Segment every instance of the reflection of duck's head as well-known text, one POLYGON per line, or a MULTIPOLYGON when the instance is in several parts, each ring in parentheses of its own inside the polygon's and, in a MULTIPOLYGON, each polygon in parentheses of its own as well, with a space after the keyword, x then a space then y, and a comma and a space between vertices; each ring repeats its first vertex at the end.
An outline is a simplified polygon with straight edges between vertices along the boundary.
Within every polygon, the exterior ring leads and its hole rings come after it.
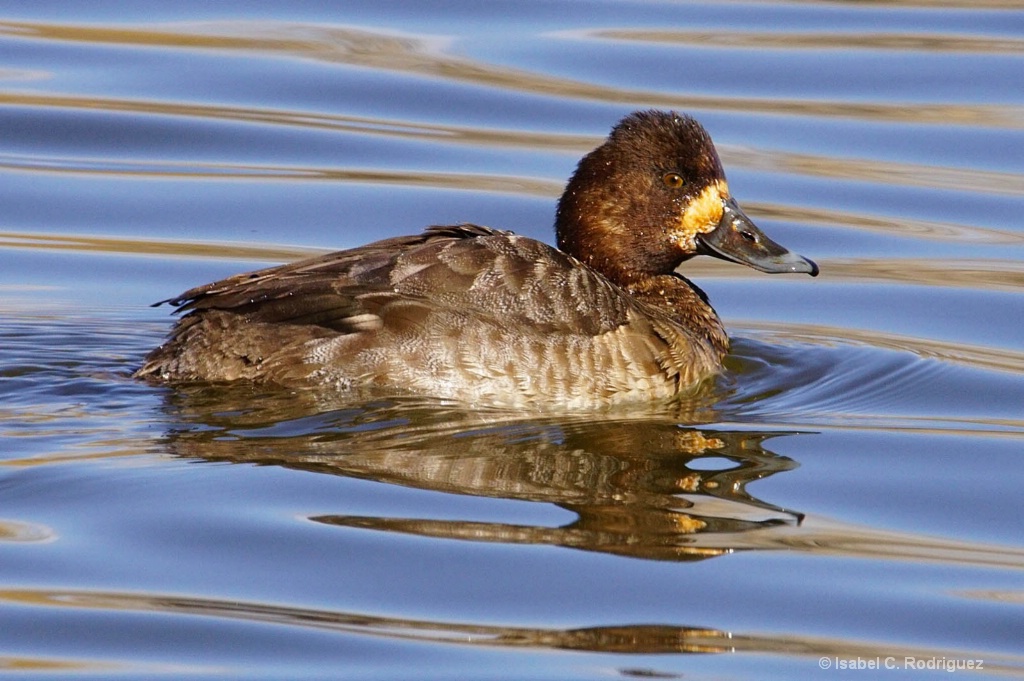
POLYGON ((558 244, 561 248, 600 271, 615 282, 626 286, 644 277, 669 274, 684 260, 701 253, 748 265, 761 271, 818 274, 815 263, 791 253, 766 237, 740 209, 730 195, 720 161, 707 131, 692 117, 670 112, 647 111, 634 113, 619 123, 602 145, 583 158, 560 201, 557 217, 558 244))

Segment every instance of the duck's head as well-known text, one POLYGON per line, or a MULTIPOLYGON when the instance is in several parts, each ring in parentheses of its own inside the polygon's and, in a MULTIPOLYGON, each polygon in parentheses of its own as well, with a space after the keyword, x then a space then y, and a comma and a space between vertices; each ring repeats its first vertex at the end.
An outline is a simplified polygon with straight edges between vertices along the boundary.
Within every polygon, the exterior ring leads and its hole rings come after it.
POLYGON ((671 273, 685 260, 699 254, 711 255, 770 273, 804 273, 816 276, 819 268, 811 261, 787 250, 764 235, 743 212, 731 196, 718 155, 707 132, 694 118, 672 112, 646 111, 629 114, 613 130, 605 142, 581 160, 560 201, 556 221, 558 247, 623 285, 644 277, 671 273))

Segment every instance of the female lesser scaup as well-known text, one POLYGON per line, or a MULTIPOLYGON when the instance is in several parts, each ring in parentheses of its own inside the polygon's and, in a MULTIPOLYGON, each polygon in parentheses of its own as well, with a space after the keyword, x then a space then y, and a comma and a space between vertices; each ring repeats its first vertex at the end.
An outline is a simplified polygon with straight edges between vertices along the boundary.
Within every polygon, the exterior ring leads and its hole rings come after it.
POLYGON ((817 274, 818 266, 771 241, 748 219, 730 196, 721 165, 708 133, 693 119, 683 114, 649 111, 633 113, 616 126, 604 143, 581 160, 557 207, 556 226, 558 249, 512 233, 469 224, 431 227, 420 235, 387 239, 364 246, 229 278, 190 290, 167 302, 188 313, 178 321, 166 343, 151 352, 136 376, 164 382, 249 380, 346 388, 374 387, 492 406, 585 408, 672 398, 719 370, 730 343, 722 324, 701 290, 673 270, 698 253, 712 255, 763 271, 817 274))

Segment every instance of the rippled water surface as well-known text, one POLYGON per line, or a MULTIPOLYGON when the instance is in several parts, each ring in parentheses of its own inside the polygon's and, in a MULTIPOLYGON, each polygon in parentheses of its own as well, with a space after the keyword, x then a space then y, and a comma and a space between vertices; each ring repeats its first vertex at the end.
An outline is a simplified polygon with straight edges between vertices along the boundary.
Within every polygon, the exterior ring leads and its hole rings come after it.
POLYGON ((1024 2, 1003 1, 353 3, 37 2, 0 3, 0 673, 59 678, 691 679, 942 678, 970 662, 974 674, 1024 678, 1024 222, 1024 2), (682 270, 704 288, 735 339, 727 371, 712 387, 670 409, 566 416, 496 413, 414 399, 358 400, 239 386, 161 390, 128 377, 171 326, 168 311, 149 304, 221 276, 448 222, 472 220, 550 241, 555 200, 576 162, 627 112, 652 107, 684 110, 701 119, 718 143, 734 195, 771 236, 822 265, 819 279, 774 277, 699 257, 682 270))

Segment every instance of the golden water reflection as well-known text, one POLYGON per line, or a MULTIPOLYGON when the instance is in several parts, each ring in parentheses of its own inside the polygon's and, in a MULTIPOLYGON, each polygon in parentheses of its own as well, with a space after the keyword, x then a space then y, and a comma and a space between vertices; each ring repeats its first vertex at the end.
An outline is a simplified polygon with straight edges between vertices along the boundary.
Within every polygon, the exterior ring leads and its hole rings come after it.
POLYGON ((634 90, 591 83, 487 63, 448 54, 449 38, 377 31, 361 28, 250 21, 176 24, 161 29, 137 27, 118 28, 36 22, 0 21, 0 37, 144 47, 215 50, 272 54, 429 77, 507 91, 575 99, 674 108, 737 111, 759 110, 767 113, 923 124, 991 126, 1018 129, 1024 127, 1024 108, 1011 105, 923 104, 911 102, 826 102, 792 99, 669 94, 655 90, 634 90))
POLYGON ((819 178, 878 183, 888 186, 910 186, 959 192, 994 193, 1015 196, 1024 195, 1024 177, 1018 174, 968 168, 942 167, 867 159, 831 156, 746 148, 729 148, 722 153, 725 164, 775 173, 782 172, 819 178))
POLYGON ((905 216, 882 216, 827 208, 756 202, 743 202, 744 210, 753 217, 836 229, 854 229, 894 237, 932 240, 960 244, 976 244, 1018 246, 1024 245, 1024 233, 958 223, 916 219, 905 216))
POLYGON ((563 184, 541 179, 503 175, 485 175, 477 173, 426 172, 387 170, 365 170, 325 167, 162 161, 148 161, 144 163, 106 159, 54 158, 43 159, 0 155, 0 171, 9 170, 20 172, 92 176, 112 176, 137 179, 144 178, 206 180, 281 181, 323 181, 394 185, 517 194, 531 196, 549 196, 561 194, 563 184))
MULTIPOLYGON (((865 257, 861 258, 817 258, 821 273, 816 282, 795 282, 801 285, 816 284, 822 281, 864 284, 902 284, 928 287, 1020 293, 1024 288, 1024 261, 1011 259, 932 258, 865 257)), ((707 258, 697 258, 684 263, 677 271, 698 282, 704 278, 716 277, 764 281, 764 275, 748 268, 739 268, 733 264, 707 258)))
POLYGON ((234 121, 238 122, 299 127, 365 135, 377 135, 398 138, 477 146, 512 146, 529 149, 553 149, 578 153, 588 151, 601 141, 599 136, 517 130, 513 131, 417 121, 407 121, 311 111, 237 106, 222 106, 206 103, 76 96, 46 93, 0 92, 0 104, 32 108, 105 111, 234 121))
POLYGON ((107 662, 102 662, 79 660, 56 659, 51 657, 36 657, 5 655, 0 654, 0 670, 12 673, 78 673, 93 674, 105 672, 112 673, 125 673, 129 671, 141 672, 142 670, 134 665, 130 666, 107 662))
MULTIPOLYGON (((557 198, 563 190, 564 181, 525 176, 430 171, 426 172, 315 166, 168 160, 131 161, 106 158, 0 155, 0 171, 136 178, 254 181, 322 181, 401 185, 557 198)), ((878 183, 888 186, 910 186, 961 192, 1024 195, 1024 178, 1017 174, 981 170, 974 168, 952 168, 802 154, 771 150, 741 150, 723 145, 721 155, 729 167, 788 173, 819 178, 878 183)), ((516 133, 508 132, 504 144, 520 142, 517 146, 526 146, 530 140, 517 140, 516 133)), ((0 103, 13 98, 0 94, 0 103)), ((588 149, 600 142, 595 137, 588 149)), ((466 137, 475 137, 468 130, 466 137)))
POLYGON ((837 31, 821 32, 773 32, 717 30, 713 31, 631 30, 612 29, 586 32, 597 39, 605 39, 731 49, 784 50, 869 50, 988 54, 1024 54, 1024 40, 1007 37, 994 38, 943 33, 845 33, 837 31))
MULTIPOLYGON (((26 232, 0 232, 0 247, 82 252, 87 253, 126 253, 144 255, 203 257, 226 259, 281 261, 294 260, 323 253, 324 249, 317 249, 269 244, 218 243, 176 240, 141 239, 65 234, 50 234, 26 232)), ((6 303, 0 311, 8 311, 6 303)))
MULTIPOLYGON (((764 634, 733 632, 709 627, 669 624, 618 624, 566 629, 487 624, 446 620, 437 621, 234 600, 223 600, 163 594, 144 594, 109 591, 54 589, 0 589, 0 602, 21 607, 57 608, 65 611, 86 610, 158 614, 234 620, 258 624, 332 632, 343 635, 367 636, 396 642, 425 643, 468 647, 610 653, 630 655, 717 653, 771 654, 814 660, 824 657, 833 659, 890 658, 902 663, 905 658, 962 660, 984 658, 984 672, 999 675, 1018 675, 1024 672, 1024 657, 952 648, 929 648, 839 637, 815 637, 802 634, 764 634)), ((630 675, 657 676, 663 674, 655 667, 619 671, 630 675)))
POLYGON ((979 259, 957 258, 942 259, 910 258, 853 258, 847 259, 823 259, 825 264, 819 262, 824 278, 839 281, 857 281, 863 283, 895 283, 944 288, 950 287, 972 290, 985 290, 1018 293, 1024 290, 1024 261, 1008 259, 979 259))
MULTIPOLYGON (((601 142, 601 137, 423 124, 412 122, 272 109, 221 106, 61 95, 0 92, 0 104, 33 108, 97 110, 218 119, 313 128, 479 146, 513 146, 521 149, 585 153, 601 142)), ((476 174, 428 173, 254 164, 237 164, 163 160, 131 161, 108 159, 33 157, 4 155, 0 157, 0 169, 42 172, 71 172, 79 174, 109 174, 144 177, 177 177, 260 180, 324 180, 396 183, 557 197, 563 182, 522 177, 490 178, 476 174)), ((944 167, 855 158, 848 158, 720 145, 721 154, 727 166, 816 177, 964 192, 994 193, 1015 196, 1024 195, 1024 179, 1019 174, 968 168, 944 167)))
POLYGON ((19 543, 41 543, 55 540, 57 535, 50 527, 36 523, 0 519, 0 543, 14 542, 19 543))

